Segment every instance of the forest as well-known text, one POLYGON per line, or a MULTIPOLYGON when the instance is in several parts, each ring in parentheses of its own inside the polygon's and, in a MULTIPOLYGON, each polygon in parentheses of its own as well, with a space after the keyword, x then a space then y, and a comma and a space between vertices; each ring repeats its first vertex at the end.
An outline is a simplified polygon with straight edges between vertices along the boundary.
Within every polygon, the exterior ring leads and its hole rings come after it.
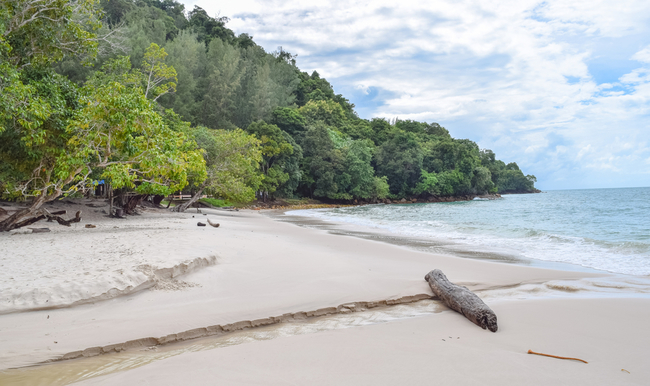
POLYGON ((308 197, 324 200, 371 202, 378 199, 535 192, 535 176, 524 174, 516 163, 504 163, 469 139, 455 139, 440 124, 408 120, 362 119, 356 114, 354 104, 333 89, 332 85, 315 71, 310 74, 296 67, 296 56, 280 48, 268 53, 246 33, 237 35, 227 27, 228 17, 213 17, 198 6, 191 10, 173 0, 3 0, 0 7, 0 186, 2 200, 31 200, 31 206, 0 225, 5 231, 50 200, 91 190, 101 180, 114 188, 161 196, 181 191, 241 202, 255 199, 308 197))

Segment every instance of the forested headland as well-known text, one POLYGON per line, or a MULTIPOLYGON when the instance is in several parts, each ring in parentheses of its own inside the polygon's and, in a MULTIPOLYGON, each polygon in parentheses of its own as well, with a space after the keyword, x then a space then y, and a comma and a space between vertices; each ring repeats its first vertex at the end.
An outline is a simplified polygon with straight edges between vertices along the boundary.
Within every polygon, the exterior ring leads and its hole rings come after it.
POLYGON ((38 210, 46 202, 93 188, 98 181, 104 180, 113 188, 160 196, 182 191, 243 202, 260 197, 305 197, 342 201, 456 196, 492 193, 534 193, 535 176, 525 175, 514 162, 506 164, 469 139, 454 139, 439 123, 359 118, 353 104, 315 71, 310 74, 297 68, 295 56, 281 48, 269 54, 246 33, 237 35, 227 27, 227 17, 212 17, 199 7, 189 10, 174 0, 3 0, 0 6, 0 184, 2 199, 28 200, 32 205, 0 222, 0 230, 10 229, 38 210))

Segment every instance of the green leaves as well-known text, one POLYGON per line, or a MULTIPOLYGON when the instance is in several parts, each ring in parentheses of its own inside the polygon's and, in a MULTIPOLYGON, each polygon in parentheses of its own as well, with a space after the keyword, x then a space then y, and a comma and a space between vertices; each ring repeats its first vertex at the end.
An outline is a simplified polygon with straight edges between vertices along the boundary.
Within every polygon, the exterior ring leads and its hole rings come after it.
POLYGON ((60 60, 66 56, 87 56, 92 59, 96 54, 97 43, 93 31, 101 26, 98 20, 99 12, 96 0, 43 0, 39 1, 21 0, 3 0, 0 4, 0 42, 8 43, 11 48, 6 54, 8 61, 13 65, 19 68, 30 66, 46 66, 60 60))
POLYGON ((153 42, 145 52, 141 70, 145 77, 145 97, 151 97, 154 101, 165 94, 176 91, 177 74, 175 69, 166 65, 164 61, 167 56, 165 50, 153 42))
POLYGON ((209 129, 204 127, 198 127, 189 130, 200 148, 204 149, 203 155, 207 169, 207 178, 204 185, 209 194, 238 202, 248 201, 254 199, 255 192, 262 182, 262 177, 259 171, 259 163, 263 160, 259 140, 240 129, 230 131, 209 129))
MULTIPOLYGON (((124 187, 135 188, 139 193, 166 194, 182 189, 187 183, 188 172, 192 171, 205 179, 205 166, 201 152, 197 150, 194 142, 189 140, 183 132, 174 131, 167 126, 141 88, 128 82, 132 79, 129 73, 118 74, 112 81, 106 74, 100 74, 83 89, 82 109, 68 127, 71 137, 69 144, 79 146, 78 156, 86 164, 93 168, 107 168, 101 177, 111 179, 115 188, 124 187), (117 81, 121 77, 127 85, 117 81)), ((109 67, 113 70, 129 63, 125 58, 109 67)))
POLYGON ((278 187, 288 181, 291 176, 283 170, 284 162, 294 154, 294 148, 285 136, 283 131, 275 125, 269 124, 263 121, 258 121, 250 125, 247 131, 254 136, 260 141, 262 158, 261 169, 263 177, 260 189, 270 193, 274 193, 278 187))
POLYGON ((303 190, 317 197, 326 197, 331 199, 382 198, 388 194, 388 185, 385 177, 377 178, 371 164, 373 149, 372 142, 359 140, 355 141, 321 125, 312 128, 306 133, 303 143, 305 158, 303 162, 303 170, 306 175, 303 181, 303 190))

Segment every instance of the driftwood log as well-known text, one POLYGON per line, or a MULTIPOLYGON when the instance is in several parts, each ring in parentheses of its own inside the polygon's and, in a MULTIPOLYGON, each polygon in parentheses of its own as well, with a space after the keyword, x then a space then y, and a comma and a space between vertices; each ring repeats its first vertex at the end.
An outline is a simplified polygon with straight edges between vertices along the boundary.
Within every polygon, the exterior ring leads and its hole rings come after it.
MULTIPOLYGON (((49 223, 58 218, 62 219, 57 215, 66 214, 66 210, 62 210, 53 212, 48 212, 46 209, 42 208, 40 210, 42 214, 22 221, 17 223, 14 228, 15 229, 27 226, 35 223, 39 221, 47 218, 49 223)), ((78 222, 77 220, 72 222, 78 222)))
POLYGON ((448 307, 460 313, 475 324, 484 329, 488 329, 493 332, 498 331, 497 318, 494 312, 475 294, 465 287, 456 285, 450 282, 441 270, 435 269, 428 273, 425 278, 435 295, 441 299, 448 307))
POLYGON ((42 208, 41 210, 44 214, 48 221, 55 221, 61 225, 67 226, 71 226, 72 223, 76 223, 81 221, 81 211, 77 211, 74 218, 67 220, 59 216, 53 214, 58 213, 56 212, 50 213, 46 210, 42 208))
POLYGON ((50 232, 50 229, 48 228, 39 228, 29 227, 26 229, 30 229, 32 232, 33 233, 43 233, 50 232))
POLYGON ((213 227, 217 228, 221 225, 219 223, 215 223, 211 222, 208 218, 207 220, 208 224, 212 226, 213 227))

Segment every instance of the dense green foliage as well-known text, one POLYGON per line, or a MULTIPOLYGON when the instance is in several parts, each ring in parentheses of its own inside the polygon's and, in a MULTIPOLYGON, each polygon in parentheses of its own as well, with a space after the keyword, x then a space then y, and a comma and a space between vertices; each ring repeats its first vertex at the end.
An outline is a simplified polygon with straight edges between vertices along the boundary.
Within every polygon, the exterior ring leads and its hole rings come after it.
POLYGON ((514 162, 506 165, 489 150, 482 150, 471 140, 452 138, 447 130, 436 123, 376 118, 369 120, 358 118, 352 103, 334 91, 330 83, 315 71, 311 74, 298 70, 294 56, 281 49, 267 54, 248 34, 237 35, 227 27, 227 17, 212 17, 199 7, 189 10, 175 0, 45 0, 41 2, 5 0, 0 7, 0 156, 0 186, 4 197, 24 197, 66 193, 83 187, 93 178, 106 178, 116 185, 141 191, 162 194, 183 189, 203 189, 216 197, 242 201, 252 199, 255 192, 289 198, 296 196, 346 200, 534 191, 535 176, 525 176, 514 162), (21 23, 32 16, 37 22, 21 23))
POLYGON ((45 203, 58 197, 91 187, 94 178, 108 179, 114 188, 128 188, 143 194, 167 194, 185 188, 189 172, 205 180, 205 163, 194 141, 166 124, 165 120, 147 94, 150 89, 153 97, 165 92, 172 84, 163 82, 174 76, 174 71, 162 64, 165 52, 153 44, 144 59, 144 72, 132 68, 128 57, 111 58, 80 87, 54 71, 52 65, 66 58, 72 58, 85 62, 98 54, 96 30, 101 26, 96 17, 100 14, 92 0, 79 1, 51 0, 36 1, 8 0, 0 4, 0 91, 3 96, 0 111, 0 183, 2 197, 14 199, 33 198, 29 206, 0 221, 0 232, 20 225, 21 220, 31 215, 45 203))

